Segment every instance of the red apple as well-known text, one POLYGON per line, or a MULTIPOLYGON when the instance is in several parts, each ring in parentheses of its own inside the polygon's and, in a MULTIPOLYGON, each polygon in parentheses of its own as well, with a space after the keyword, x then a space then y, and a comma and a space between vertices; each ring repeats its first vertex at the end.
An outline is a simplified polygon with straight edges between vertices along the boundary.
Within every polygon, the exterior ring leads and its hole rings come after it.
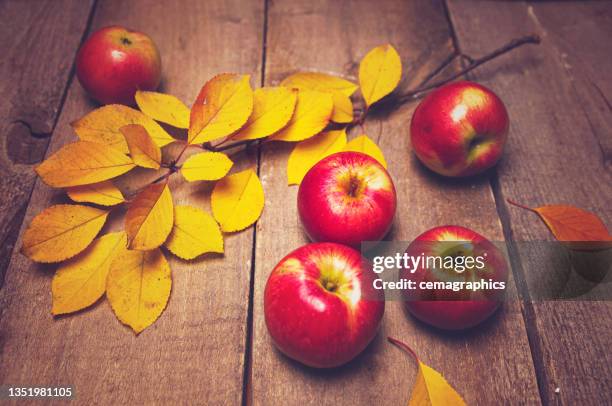
POLYGON ((264 295, 264 312, 267 328, 276 346, 289 357, 309 366, 320 368, 334 367, 346 363, 362 352, 375 336, 384 312, 384 296, 381 290, 373 290, 372 285, 376 277, 367 261, 363 260, 359 252, 349 247, 333 243, 311 243, 297 249, 281 260, 271 273, 267 282, 264 295))
POLYGON ((447 268, 436 265, 423 266, 423 262, 413 271, 402 267, 399 278, 414 281, 416 289, 403 291, 406 308, 418 319, 435 327, 448 330, 458 330, 472 327, 482 322, 494 313, 503 299, 508 278, 508 271, 504 257, 497 247, 484 237, 476 232, 464 227, 448 225, 431 229, 418 236, 409 246, 406 253, 413 257, 421 255, 444 259, 453 258, 455 266, 447 268), (466 288, 456 291, 449 289, 430 289, 427 283, 436 282, 472 282, 486 280, 490 289, 471 290, 466 288), (457 257, 472 258, 469 262, 471 269, 467 269, 465 259, 459 261, 457 257), (464 262, 459 268, 460 261, 464 262))
POLYGON ((358 248, 362 241, 377 241, 383 238, 390 228, 396 209, 396 193, 392 179, 383 166, 370 156, 357 152, 341 152, 326 157, 311 168, 302 181, 298 193, 298 209, 301 221, 309 237, 315 241, 336 242, 358 248))
POLYGON ((76 65, 77 76, 82 86, 94 99, 103 104, 117 103, 128 104, 134 104, 134 97, 136 90, 155 90, 159 85, 161 78, 161 59, 157 48, 149 36, 139 32, 131 31, 121 26, 109 26, 96 31, 83 45, 77 54, 76 65))
POLYGON ((509 119, 505 106, 498 96, 489 89, 476 83, 464 81, 447 84, 430 93, 419 105, 414 112, 411 123, 411 140, 413 150, 422 163, 435 172, 445 176, 460 177, 478 174, 494 166, 501 157, 508 133, 509 119))

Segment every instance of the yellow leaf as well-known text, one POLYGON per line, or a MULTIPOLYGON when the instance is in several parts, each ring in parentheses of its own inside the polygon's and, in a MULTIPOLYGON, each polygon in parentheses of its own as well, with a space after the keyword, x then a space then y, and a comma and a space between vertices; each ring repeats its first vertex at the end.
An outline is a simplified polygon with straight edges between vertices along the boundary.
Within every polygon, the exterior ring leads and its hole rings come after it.
POLYGON ((312 90, 299 90, 297 98, 297 102, 294 113, 287 126, 272 136, 270 139, 284 141, 300 141, 311 137, 322 131, 329 123, 333 108, 333 100, 331 94, 312 90))
POLYGON ((333 92, 332 95, 334 106, 331 121, 338 123, 350 123, 353 119, 353 105, 349 97, 339 92, 333 92))
POLYGON ((387 163, 382 152, 378 146, 368 137, 364 134, 355 138, 348 142, 344 148, 344 151, 351 151, 360 152, 370 156, 375 159, 386 169, 387 167, 387 163))
POLYGON ((117 150, 102 144, 85 141, 78 141, 64 146, 34 169, 47 185, 54 187, 69 187, 96 183, 116 177, 129 171, 135 166, 130 158, 117 150))
POLYGON ((153 119, 170 125, 179 128, 187 129, 189 125, 190 110, 184 103, 174 96, 162 93, 138 90, 135 95, 135 99, 138 106, 143 113, 153 119))
POLYGON ((386 44, 373 49, 365 55, 360 64, 359 71, 359 81, 362 94, 368 107, 390 93, 396 88, 400 81, 402 71, 401 60, 395 48, 389 44, 386 44))
POLYGON ((129 151, 132 159, 135 164, 141 167, 155 169, 159 169, 161 161, 161 150, 153 141, 144 127, 137 124, 131 124, 120 128, 120 130, 124 136, 128 145, 129 151))
POLYGON ((105 235, 95 240, 87 249, 77 256, 71 259, 59 267, 52 281, 52 292, 53 300, 52 311, 54 315, 70 313, 83 309, 95 303, 105 293, 107 276, 112 262, 117 255, 126 250, 127 239, 124 232, 117 232, 105 235))
POLYGON ((187 181, 212 180, 216 180, 225 176, 229 171, 233 164, 233 163, 225 154, 216 152, 203 152, 192 155, 185 161, 180 170, 182 175, 187 181))
POLYGON ((213 190, 211 198, 211 204, 213 215, 221 227, 224 232, 232 232, 242 230, 253 224, 260 216, 264 206, 264 194, 262 185, 257 175, 252 169, 249 169, 226 177, 217 182, 213 190))
POLYGON ((174 211, 172 197, 169 189, 167 183, 159 183, 150 185, 136 196, 128 208, 125 218, 125 228, 128 238, 128 248, 132 250, 150 250, 158 247, 163 244, 172 228, 174 211))
POLYGON ((388 337, 388 341, 411 354, 418 364, 419 368, 416 380, 408 406, 465 406, 465 403, 461 397, 449 384, 440 373, 420 361, 414 351, 406 344, 392 337, 388 337))
POLYGON ((124 137, 121 133, 119 129, 124 126, 130 124, 139 124, 144 127, 158 146, 162 147, 174 141, 174 140, 162 127, 151 118, 139 111, 123 105, 107 105, 97 109, 71 124, 77 134, 81 140, 90 141, 107 145, 115 148, 124 153, 128 153, 128 147, 124 137))
POLYGON ((62 204, 49 207, 35 217, 25 232, 23 238, 22 253, 34 261, 46 263, 63 261, 76 255, 89 246, 104 224, 108 215, 107 211, 83 205, 68 205, 62 204))
POLYGON ((69 197, 76 202, 87 202, 107 206, 113 206, 124 202, 125 200, 120 190, 110 181, 103 181, 103 182, 86 185, 70 187, 66 190, 69 197))
POLYGON ((281 83, 282 86, 303 90, 306 89, 330 93, 332 94, 334 106, 331 121, 339 123, 347 123, 352 121, 353 117, 353 106, 350 97, 358 87, 353 83, 338 77, 320 73, 305 72, 301 72, 292 75, 284 79, 281 83))
POLYGON ((463 406, 466 404, 461 397, 449 384, 440 373, 423 363, 419 361, 419 370, 409 404, 409 406, 463 406))
POLYGON ((350 97, 356 90, 359 87, 355 84, 342 78, 322 73, 310 72, 299 72, 289 76, 282 81, 281 84, 283 86, 300 89, 307 89, 323 91, 336 91, 350 97))
POLYGON ((303 178, 310 169, 318 162, 322 159, 334 153, 342 151, 346 143, 346 133, 344 129, 342 130, 324 132, 297 144, 289 156, 287 169, 288 185, 296 184, 300 184, 303 178))
POLYGON ((166 306, 171 292, 172 282, 170 267, 163 254, 158 248, 150 251, 140 251, 126 250, 112 261, 107 280, 106 294, 114 313, 121 322, 131 327, 137 335, 157 320, 164 310, 166 306))
POLYGON ((165 245, 171 252, 183 259, 192 259, 203 254, 208 252, 223 253, 223 237, 218 224, 209 214, 198 208, 187 206, 177 206, 175 209, 175 216, 174 225, 165 245))
POLYGON ((297 91, 283 87, 264 87, 254 91, 253 98, 253 112, 243 127, 235 134, 230 138, 233 140, 246 140, 263 138, 275 133, 287 125, 293 114, 297 100, 297 91))
POLYGON ((188 140, 190 144, 202 143, 218 139, 229 135, 241 128, 250 116, 253 109, 253 92, 249 83, 250 75, 226 74, 219 74, 205 84, 193 105, 191 110, 188 140))

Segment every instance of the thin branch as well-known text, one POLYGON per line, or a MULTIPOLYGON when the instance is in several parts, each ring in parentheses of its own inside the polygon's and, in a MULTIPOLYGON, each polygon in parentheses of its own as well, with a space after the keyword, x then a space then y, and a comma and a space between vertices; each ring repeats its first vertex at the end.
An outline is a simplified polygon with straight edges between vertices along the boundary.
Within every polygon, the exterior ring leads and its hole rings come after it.
POLYGON ((495 50, 480 58, 474 59, 462 54, 461 56, 471 61, 469 65, 463 69, 442 80, 436 82, 426 86, 419 87, 398 97, 398 103, 401 104, 413 100, 420 94, 434 89, 450 82, 466 74, 487 62, 507 53, 521 46, 528 44, 538 44, 542 41, 538 35, 533 34, 515 39, 512 40, 503 46, 495 50))
POLYGON ((236 147, 243 146, 247 146, 253 144, 258 141, 260 140, 258 139, 253 139, 251 140, 245 140, 232 143, 224 145, 220 144, 216 146, 211 146, 213 145, 206 144, 202 146, 203 148, 212 152, 220 152, 235 148, 236 147))

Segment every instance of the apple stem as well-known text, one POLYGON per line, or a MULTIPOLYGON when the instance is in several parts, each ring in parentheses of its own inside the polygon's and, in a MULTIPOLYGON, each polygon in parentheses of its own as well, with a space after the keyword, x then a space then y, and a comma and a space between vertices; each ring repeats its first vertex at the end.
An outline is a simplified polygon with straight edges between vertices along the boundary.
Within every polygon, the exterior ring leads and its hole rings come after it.
POLYGON ((411 348, 406 344, 399 340, 391 337, 387 337, 388 341, 411 354, 413 358, 418 362, 416 363, 420 362, 419 358, 418 357, 412 348, 411 348))
POLYGON ((510 199, 506 199, 508 203, 514 206, 527 210, 532 212, 536 212, 535 210, 527 206, 516 202, 510 199))

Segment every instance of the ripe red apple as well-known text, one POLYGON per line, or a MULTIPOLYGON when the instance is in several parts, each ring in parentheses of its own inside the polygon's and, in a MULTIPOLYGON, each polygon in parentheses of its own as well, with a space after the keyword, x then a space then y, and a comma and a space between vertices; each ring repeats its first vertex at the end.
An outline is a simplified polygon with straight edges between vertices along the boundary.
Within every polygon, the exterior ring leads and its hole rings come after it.
POLYGON ((474 175, 493 167, 501 157, 508 133, 509 119, 505 106, 499 97, 489 89, 479 84, 467 81, 461 81, 445 85, 430 93, 419 105, 414 112, 411 123, 411 140, 413 150, 422 163, 435 172, 445 176, 458 177, 474 175))
POLYGON ((298 208, 300 219, 309 237, 315 241, 335 242, 359 248, 361 241, 377 241, 383 238, 390 228, 396 209, 396 193, 392 179, 383 166, 370 156, 357 152, 341 152, 326 157, 311 168, 302 181, 298 193, 298 208))
POLYGON ((120 26, 109 26, 96 31, 83 45, 77 54, 76 65, 77 76, 82 86, 94 99, 103 104, 119 103, 126 104, 134 104, 134 97, 136 90, 155 90, 159 85, 161 78, 161 59, 157 48, 149 36, 143 33, 132 31, 120 26))
POLYGON ((406 253, 413 257, 421 255, 443 258, 452 257, 458 265, 457 257, 472 258, 472 269, 465 269, 465 262, 460 270, 458 266, 447 269, 436 266, 419 266, 414 273, 404 267, 400 272, 400 278, 414 281, 416 289, 403 291, 405 305, 409 312, 422 321, 441 329, 458 330, 472 327, 482 322, 494 313, 503 299, 508 278, 508 271, 504 256, 494 244, 476 232, 464 227, 448 225, 433 228, 418 236, 409 246, 406 253), (455 291, 447 289, 428 289, 427 282, 465 282, 483 280, 496 285, 498 289, 483 289, 474 291, 466 289, 455 291), (478 257, 484 265, 479 270, 478 257))
POLYGON ((298 248, 280 261, 270 274, 264 292, 264 312, 267 328, 277 348, 289 357, 310 366, 320 368, 334 367, 346 363, 362 352, 375 336, 384 312, 385 301, 382 291, 373 289, 372 284, 376 277, 367 261, 363 260, 359 252, 349 247, 333 243, 311 243, 298 248))

